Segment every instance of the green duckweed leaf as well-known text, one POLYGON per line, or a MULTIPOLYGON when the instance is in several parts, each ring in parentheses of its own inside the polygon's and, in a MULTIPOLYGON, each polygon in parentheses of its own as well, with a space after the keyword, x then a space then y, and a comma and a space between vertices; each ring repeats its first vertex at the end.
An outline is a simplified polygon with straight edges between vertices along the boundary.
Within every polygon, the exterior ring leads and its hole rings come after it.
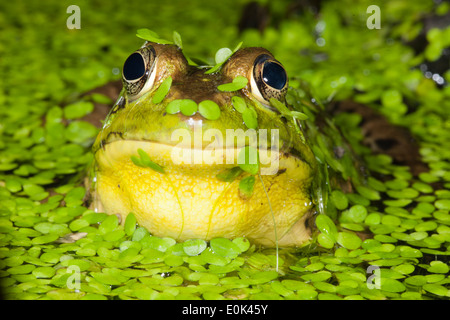
POLYGON ((406 288, 404 284, 398 280, 389 278, 382 277, 380 278, 380 282, 381 290, 382 290, 390 292, 401 292, 405 291, 406 288))
POLYGON ((118 221, 118 217, 115 215, 109 215, 106 219, 105 218, 101 224, 100 223, 99 229, 100 233, 105 234, 110 232, 116 229, 119 223, 118 221))
POLYGON ((72 189, 65 195, 64 200, 66 204, 67 207, 80 205, 84 202, 84 198, 86 194, 86 189, 83 187, 77 187, 72 189))
POLYGON ((210 69, 205 72, 205 74, 210 74, 215 72, 221 68, 221 67, 232 55, 235 52, 241 47, 242 43, 241 41, 232 52, 229 48, 222 48, 217 51, 215 55, 215 59, 216 65, 215 65, 210 69))
POLYGON ((246 102, 245 101, 242 97, 238 96, 233 96, 231 100, 234 107, 239 113, 243 113, 247 108, 246 102))
POLYGON ((217 64, 215 65, 205 72, 205 74, 210 74, 216 72, 221 68, 222 64, 217 64))
POLYGON ((166 112, 169 114, 175 114, 181 111, 182 100, 181 99, 177 99, 172 101, 166 106, 166 112))
POLYGON ((205 118, 209 120, 216 120, 220 118, 220 116, 221 112, 219 106, 213 101, 209 100, 205 100, 201 102, 200 102, 198 106, 198 110, 201 115, 205 118))
POLYGON ((22 188, 22 183, 17 179, 8 179, 7 181, 6 179, 5 187, 10 191, 14 193, 20 191, 22 188))
POLYGON ((132 236, 132 241, 139 241, 143 240, 146 236, 149 236, 149 232, 143 227, 138 227, 134 232, 132 236))
POLYGON ((155 104, 157 104, 163 101, 169 91, 172 84, 172 77, 169 76, 168 78, 164 79, 164 80, 154 94, 152 101, 155 104))
POLYGON ((242 89, 246 87, 248 83, 248 79, 246 77, 242 76, 238 76, 234 78, 231 83, 228 83, 220 85, 216 88, 220 91, 227 92, 237 91, 242 89))
POLYGON ((416 275, 406 278, 404 282, 409 285, 416 286, 422 286, 427 283, 426 277, 422 275, 416 275))
POLYGON ((109 241, 117 241, 121 239, 125 236, 125 232, 123 230, 119 229, 115 230, 108 232, 103 236, 104 240, 109 241))
POLYGON ((239 189, 240 193, 246 197, 251 197, 251 195, 252 195, 255 182, 255 177, 253 176, 247 176, 240 181, 239 185, 239 189))
POLYGON ((213 251, 217 254, 223 257, 228 257, 233 258, 240 254, 241 252, 240 248, 234 243, 230 240, 225 238, 215 238, 210 241, 210 246, 213 251))
POLYGON ((243 252, 247 251, 250 247, 250 241, 247 239, 243 237, 238 237, 240 238, 235 238, 232 242, 238 246, 241 252, 243 252))
POLYGON ((292 290, 288 290, 281 282, 277 281, 273 281, 272 283, 271 281, 271 288, 277 293, 285 297, 294 295, 294 293, 292 290))
POLYGON ((90 225, 88 221, 84 219, 76 219, 78 220, 73 220, 69 225, 70 230, 74 231, 74 232, 86 227, 90 225))
POLYGON ((449 297, 450 295, 450 290, 443 286, 444 285, 434 284, 425 284, 424 286, 423 284, 423 289, 433 294, 440 296, 444 296, 449 297))
POLYGON ((321 281, 325 281, 329 279, 332 275, 331 272, 327 271, 319 271, 315 273, 306 274, 301 276, 301 278, 305 281, 317 282, 321 281))
POLYGON ((439 200, 438 200, 434 203, 435 207, 441 210, 450 210, 450 199, 441 199, 439 200))
POLYGON ((240 168, 244 171, 252 175, 258 174, 259 170, 259 157, 258 150, 255 148, 250 146, 246 146, 239 151, 238 158, 238 163, 240 168))
POLYGON ((171 238, 161 238, 153 236, 149 236, 151 237, 147 237, 148 241, 146 241, 146 247, 148 248, 152 248, 160 251, 165 252, 171 247, 176 244, 175 240, 171 238))
POLYGON ((362 242, 360 238, 356 235, 352 233, 346 232, 339 232, 336 241, 345 248, 352 250, 359 248, 362 242))
POLYGON ((108 285, 121 285, 124 280, 124 279, 116 277, 116 276, 117 275, 113 274, 98 272, 92 272, 91 275, 94 279, 103 284, 108 285))
POLYGON ((79 102, 65 106, 64 111, 64 117, 67 119, 74 119, 81 118, 86 115, 90 113, 94 110, 94 104, 90 102, 86 101, 79 101, 79 102))
POLYGON ((173 44, 173 42, 168 40, 162 39, 161 39, 159 35, 153 31, 150 30, 145 28, 143 28, 137 30, 136 36, 144 40, 161 44, 173 44))
POLYGON ((8 269, 7 270, 8 273, 13 275, 26 274, 30 273, 36 268, 34 265, 30 264, 22 264, 24 265, 20 265, 12 267, 8 269))
POLYGON ((222 48, 218 50, 215 55, 215 60, 216 64, 221 64, 225 62, 233 53, 230 48, 222 48))
POLYGON ((256 272, 251 275, 251 283, 254 284, 260 284, 267 283, 274 280, 278 278, 279 275, 278 272, 274 271, 264 271, 260 272, 256 272))
POLYGON ((357 185, 356 188, 357 192, 361 195, 367 199, 375 201, 381 199, 379 192, 369 187, 368 187, 361 185, 357 185))
POLYGON ((240 167, 232 167, 234 168, 226 169, 225 169, 218 174, 217 173, 216 178, 222 181, 226 182, 230 182, 234 181, 237 177, 241 175, 243 171, 240 167))
POLYGON ((377 213, 371 213, 366 216, 365 223, 369 225, 375 225, 381 223, 381 215, 377 213))
POLYGON ((190 240, 186 240, 183 244, 183 249, 186 254, 190 256, 196 256, 200 254, 205 250, 207 246, 206 241, 205 241, 201 239, 188 239, 190 240))
POLYGON ((430 231, 435 230, 438 226, 438 224, 436 222, 432 221, 428 221, 420 223, 419 223, 414 226, 415 230, 419 232, 422 231, 430 231))
POLYGON ((338 232, 336 227, 333 221, 327 216, 323 214, 321 214, 317 216, 315 221, 316 225, 320 232, 321 232, 326 235, 331 239, 329 240, 335 241, 337 238, 338 232))
POLYGON ((174 267, 181 266, 184 262, 183 258, 179 256, 174 255, 170 255, 164 258, 164 263, 169 266, 174 267))
POLYGON ((242 117, 245 124, 249 129, 257 129, 258 125, 257 116, 256 112, 252 109, 250 108, 246 108, 242 113, 242 117))
POLYGON ((431 193, 433 192, 433 188, 429 185, 425 183, 420 182, 417 182, 413 183, 412 187, 422 193, 431 193))
POLYGON ((179 105, 180 111, 181 113, 186 116, 191 116, 195 114, 198 110, 198 106, 196 102, 190 99, 182 99, 180 102, 180 107, 179 105))
MULTIPOLYGON (((207 263, 213 265, 220 266, 224 266, 229 263, 229 259, 220 255, 217 253, 215 253, 211 247, 209 247, 203 251, 199 256, 203 263, 207 263)), ((225 251, 226 253, 226 248, 225 251)))
MULTIPOLYGON (((65 136, 68 141, 84 145, 88 145, 91 144, 98 132, 98 128, 91 124, 85 121, 73 121, 66 127, 65 132, 65 136)), ((59 130, 59 135, 61 132, 59 130)))
POLYGON ((449 266, 443 262, 441 261, 434 261, 430 262, 430 267, 426 270, 429 272, 436 273, 440 273, 445 274, 449 272, 449 266))
POLYGON ((405 263, 394 267, 394 270, 402 274, 407 275, 413 273, 415 269, 414 265, 405 263))
POLYGON ((125 232, 128 236, 132 236, 136 228, 136 225, 137 221, 133 213, 129 213, 126 218, 125 220, 124 229, 125 232))
POLYGON ((342 210, 346 209, 348 205, 348 200, 344 193, 338 190, 333 190, 331 194, 331 200, 336 207, 337 209, 342 210))
POLYGON ((416 198, 419 194, 420 193, 416 190, 412 188, 405 188, 401 190, 391 190, 387 191, 387 193, 390 197, 395 198, 404 198, 411 199, 416 198))
POLYGON ((367 215, 367 210, 364 206, 360 205, 353 205, 348 211, 348 216, 352 221, 356 223, 360 223, 364 221, 367 215))
POLYGON ((138 166, 146 168, 150 168, 156 171, 161 173, 165 173, 163 168, 159 165, 153 162, 145 151, 139 148, 138 150, 137 150, 140 157, 141 158, 139 158, 135 156, 131 156, 131 159, 134 164, 138 166))
POLYGON ((371 187, 375 190, 381 192, 385 192, 387 189, 384 183, 372 177, 368 177, 367 182, 370 187, 371 187))
POLYGON ((66 266, 64 267, 77 266, 81 272, 84 271, 88 270, 91 266, 91 264, 89 261, 82 259, 69 259, 61 262, 61 265, 66 266))
POLYGON ((290 115, 296 119, 301 120, 307 120, 309 116, 304 113, 296 111, 290 111, 290 115))
POLYGON ((55 268, 51 267, 38 267, 32 271, 32 274, 37 278, 51 278, 55 275, 56 271, 55 268))
POLYGON ((32 244, 37 245, 39 245, 49 243, 56 241, 59 237, 59 235, 57 234, 49 234, 41 236, 40 236, 33 238, 32 243, 32 244))
POLYGON ((317 238, 318 243, 323 247, 329 249, 333 248, 335 242, 331 237, 326 234, 322 233, 320 233, 317 238))
POLYGON ((183 49, 182 41, 181 36, 177 31, 173 31, 173 40, 174 44, 178 46, 181 49, 183 49))

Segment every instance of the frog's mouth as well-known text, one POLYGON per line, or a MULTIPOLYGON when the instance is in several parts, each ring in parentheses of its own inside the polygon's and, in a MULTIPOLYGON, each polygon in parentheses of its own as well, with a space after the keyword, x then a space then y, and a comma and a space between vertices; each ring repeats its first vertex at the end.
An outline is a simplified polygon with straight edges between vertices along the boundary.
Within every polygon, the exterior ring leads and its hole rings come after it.
MULTIPOLYGON (((174 145, 169 145, 164 143, 148 141, 124 140, 117 140, 105 145, 95 153, 97 166, 101 169, 114 170, 121 168, 127 168, 132 170, 133 166, 138 166, 132 161, 132 157, 140 156, 138 150, 144 151, 152 162, 156 164, 164 170, 164 174, 176 171, 194 174, 196 172, 209 172, 209 174, 218 173, 228 168, 238 167, 242 161, 239 155, 244 148, 233 147, 215 148, 194 148, 186 146, 174 145)), ((312 169, 308 164, 293 153, 281 151, 276 148, 268 148, 258 147, 258 159, 250 157, 247 160, 249 164, 255 164, 258 160, 260 169, 259 174, 264 175, 277 175, 285 173, 294 180, 303 180, 310 176, 312 169)))

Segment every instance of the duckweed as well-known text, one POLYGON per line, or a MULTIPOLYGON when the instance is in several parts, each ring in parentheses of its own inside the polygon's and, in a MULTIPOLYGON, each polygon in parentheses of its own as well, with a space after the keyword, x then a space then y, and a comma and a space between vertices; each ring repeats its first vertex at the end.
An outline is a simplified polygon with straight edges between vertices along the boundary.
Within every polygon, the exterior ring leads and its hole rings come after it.
POLYGON ((217 87, 218 90, 221 91, 237 91, 242 89, 247 86, 248 80, 246 77, 242 76, 238 76, 234 78, 231 83, 222 84, 217 87))
POLYGON ((198 110, 198 106, 196 102, 190 99, 182 99, 181 102, 180 107, 180 111, 183 115, 187 116, 191 116, 195 114, 198 110))
MULTIPOLYGON (((315 152, 321 160, 326 159, 355 186, 349 190, 331 186, 326 212, 316 215, 312 244, 295 250, 280 249, 278 273, 274 249, 258 249, 245 238, 201 240, 193 239, 178 243, 174 239, 155 237, 138 224, 132 212, 122 222, 115 216, 89 210, 85 201, 86 190, 77 182, 92 158, 89 148, 99 130, 83 119, 92 112, 94 103, 110 103, 110 99, 100 94, 88 94, 80 99, 73 92, 86 92, 111 80, 120 78, 120 62, 132 48, 140 45, 132 35, 135 29, 153 22, 160 34, 170 34, 173 21, 185 40, 185 49, 191 55, 209 55, 212 48, 236 41, 236 14, 232 6, 216 2, 203 3, 190 13, 163 11, 148 21, 148 14, 133 13, 134 26, 118 28, 114 39, 99 29, 68 31, 55 25, 62 17, 54 16, 58 3, 50 1, 47 24, 40 24, 42 8, 19 13, 20 7, 6 3, 1 37, 4 48, 0 68, 11 84, 0 95, 0 175, 0 285, 7 299, 353 299, 449 299, 450 211, 448 132, 448 75, 442 75, 447 82, 440 84, 416 68, 441 57, 448 42, 448 29, 431 29, 426 36, 429 42, 423 53, 414 53, 405 43, 421 31, 420 16, 443 10, 444 5, 423 7, 413 3, 406 7, 393 5, 383 20, 384 37, 389 37, 389 48, 384 40, 378 42, 354 20, 366 9, 366 4, 354 2, 349 5, 330 1, 322 4, 319 19, 303 12, 307 19, 281 21, 277 29, 269 26, 263 33, 247 30, 240 34, 246 46, 264 46, 270 49, 286 68, 290 76, 289 106, 277 104, 281 113, 302 120, 301 127, 312 127, 321 101, 351 99, 369 104, 394 123, 409 128, 418 140, 421 158, 430 169, 418 174, 384 154, 372 154, 363 144, 357 116, 344 113, 336 118, 352 148, 364 162, 368 171, 367 181, 360 181, 351 174, 354 162, 336 158, 331 149, 342 144, 334 141, 327 146, 327 136, 318 136, 315 152), (366 283, 371 275, 380 275, 380 288, 369 289, 366 283), (211 11, 224 13, 224 21, 205 22, 211 11), (208 27, 192 31, 196 13, 208 27), (315 93, 313 108, 303 82, 308 82, 315 93), (51 42, 41 40, 49 34, 54 35, 51 42), (34 72, 22 72, 25 64, 34 72), (367 266, 377 267, 378 272, 370 271, 367 266), (318 21, 326 27, 318 30, 318 21), (324 41, 317 43, 316 34, 324 41)), ((168 114, 181 113, 188 116, 198 112, 207 119, 218 119, 220 113, 214 105, 197 104, 191 100, 174 100, 165 108, 168 114)), ((235 95, 230 102, 248 128, 258 128, 257 113, 241 98, 235 95)), ((131 15, 126 5, 112 2, 103 6, 106 16, 118 23, 131 15)), ((139 29, 138 38, 163 44, 174 43, 182 48, 181 37, 175 31, 171 42, 148 29, 139 29)), ((218 174, 218 179, 231 183, 243 173, 256 174, 255 166, 243 166, 218 174)), ((235 50, 223 48, 216 53, 214 66, 207 72, 216 73, 235 50)), ((238 77, 220 89, 227 91, 240 90, 248 85, 246 78, 238 77)), ((143 152, 133 159, 135 164, 160 170, 143 152)), ((170 87, 168 79, 155 93, 155 104, 164 100, 170 87)), ((148 12, 158 11, 160 5, 146 2, 148 12)), ((102 17, 85 14, 86 25, 102 17)), ((82 12, 96 12, 87 3, 82 12)))
POLYGON ((186 240, 183 244, 183 249, 186 254, 190 256, 194 256, 198 255, 206 249, 207 245, 206 241, 205 241, 201 239, 188 239, 190 240, 186 240))
POLYGON ((155 104, 157 104, 163 101, 165 97, 168 93, 172 84, 172 77, 169 76, 168 78, 164 79, 154 94, 152 101, 155 104))
POLYGON ((259 171, 260 166, 259 161, 259 155, 257 149, 251 146, 246 146, 246 147, 240 149, 238 156, 238 160, 239 168, 248 173, 254 175, 256 175, 259 171))
POLYGON ((247 106, 245 100, 239 96, 233 96, 231 100, 232 102, 233 107, 239 112, 242 113, 247 109, 247 106))
POLYGON ((257 115, 254 109, 248 108, 246 108, 242 113, 242 118, 246 126, 250 129, 257 129, 258 126, 257 115))
POLYGON ((242 179, 239 184, 239 190, 244 196, 249 197, 252 195, 255 182, 255 177, 253 176, 249 176, 242 179))
POLYGON ((334 205, 337 209, 342 210, 346 209, 348 205, 348 200, 344 193, 339 190, 333 190, 333 192, 331 194, 331 200, 332 200, 334 205))
POLYGON ((140 167, 149 168, 161 173, 164 173, 164 169, 159 165, 151 160, 149 155, 143 150, 139 148, 137 151, 139 155, 139 158, 135 156, 131 156, 131 161, 136 165, 140 167))
POLYGON ((200 102, 198 106, 198 110, 201 115, 205 118, 209 120, 216 120, 220 118, 220 114, 221 114, 219 106, 214 102, 210 100, 205 100, 201 102, 200 102))
POLYGON ((226 61, 230 58, 232 54, 238 50, 242 45, 242 42, 240 42, 233 51, 231 49, 227 48, 222 48, 217 51, 215 55, 215 60, 216 64, 208 70, 204 74, 209 74, 217 72, 226 61))
POLYGON ((146 28, 142 28, 138 30, 137 29, 136 36, 140 38, 148 41, 157 43, 162 44, 172 44, 173 42, 162 38, 155 32, 146 28))

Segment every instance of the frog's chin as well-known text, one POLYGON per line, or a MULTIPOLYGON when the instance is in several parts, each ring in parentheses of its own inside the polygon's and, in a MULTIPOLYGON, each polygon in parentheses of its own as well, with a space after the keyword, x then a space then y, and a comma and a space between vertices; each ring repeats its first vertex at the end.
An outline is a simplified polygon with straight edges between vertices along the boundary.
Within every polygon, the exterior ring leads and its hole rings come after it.
POLYGON ((217 237, 232 238, 246 236, 255 243, 273 247, 278 239, 282 246, 300 246, 310 239, 310 229, 304 226, 312 208, 312 203, 309 197, 309 189, 313 176, 310 166, 294 156, 269 149, 264 156, 260 149, 260 178, 255 179, 253 193, 245 195, 240 191, 240 181, 250 175, 245 172, 232 181, 219 180, 216 176, 225 169, 238 166, 238 149, 221 152, 211 152, 211 150, 183 148, 155 142, 143 141, 118 140, 107 144, 97 151, 95 155, 96 164, 94 194, 94 207, 109 214, 119 214, 123 221, 130 212, 134 213, 140 225, 148 229, 155 236, 168 236, 178 240, 197 238, 208 240, 217 237), (137 149, 142 149, 152 161, 162 167, 164 172, 136 165, 130 158, 138 155, 137 149), (268 168, 264 173, 262 168, 268 168))

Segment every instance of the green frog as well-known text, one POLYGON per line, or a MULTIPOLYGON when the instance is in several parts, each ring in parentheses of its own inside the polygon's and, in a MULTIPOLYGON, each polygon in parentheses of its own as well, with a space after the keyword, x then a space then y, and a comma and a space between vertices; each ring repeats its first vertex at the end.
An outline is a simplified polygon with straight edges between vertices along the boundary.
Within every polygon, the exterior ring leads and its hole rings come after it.
POLYGON ((291 247, 303 246, 311 240, 309 221, 316 211, 315 189, 320 178, 318 160, 303 135, 304 126, 285 99, 289 84, 288 76, 282 64, 266 49, 253 47, 238 49, 218 69, 192 65, 177 45, 148 42, 128 57, 123 66, 123 88, 122 93, 106 119, 93 147, 95 158, 91 190, 94 210, 118 215, 123 223, 131 211, 140 225, 156 236, 173 238, 179 241, 195 238, 208 240, 219 237, 233 238, 245 237, 257 245, 291 247))

